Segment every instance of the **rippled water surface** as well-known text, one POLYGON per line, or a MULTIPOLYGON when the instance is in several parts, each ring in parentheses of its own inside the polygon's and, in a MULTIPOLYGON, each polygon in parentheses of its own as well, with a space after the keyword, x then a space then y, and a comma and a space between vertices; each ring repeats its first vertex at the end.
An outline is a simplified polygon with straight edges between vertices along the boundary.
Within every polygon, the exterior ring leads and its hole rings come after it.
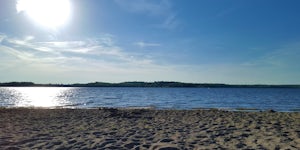
POLYGON ((184 109, 207 108, 241 109, 256 109, 260 110, 273 109, 279 111, 300 111, 300 89, 282 89, 278 88, 274 89, 270 88, 118 88, 108 88, 94 87, 92 88, 86 87, 18 87, 0 87, 0 106, 5 107, 65 107, 80 108, 103 107, 155 107, 159 109, 184 109))

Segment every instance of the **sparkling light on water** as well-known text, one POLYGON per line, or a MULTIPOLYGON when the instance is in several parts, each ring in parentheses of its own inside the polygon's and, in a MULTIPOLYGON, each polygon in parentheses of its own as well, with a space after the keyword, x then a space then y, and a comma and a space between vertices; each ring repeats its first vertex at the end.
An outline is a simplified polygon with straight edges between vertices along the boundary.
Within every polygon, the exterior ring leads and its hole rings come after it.
POLYGON ((235 109, 240 110, 265 110, 272 109, 278 111, 300 111, 300 89, 275 88, 213 88, 209 89, 205 88, 125 88, 115 87, 108 88, 101 87, 97 88, 93 87, 0 87, 0 107, 53 107, 76 108, 114 107, 155 107, 159 109, 187 109, 210 108, 235 109))
POLYGON ((64 104, 68 103, 68 99, 63 98, 61 95, 62 95, 70 89, 68 88, 67 88, 47 87, 13 87, 15 88, 10 88, 10 89, 16 97, 10 101, 13 101, 14 105, 18 107, 26 107, 30 106, 35 107, 47 107, 62 106, 62 104, 64 104))

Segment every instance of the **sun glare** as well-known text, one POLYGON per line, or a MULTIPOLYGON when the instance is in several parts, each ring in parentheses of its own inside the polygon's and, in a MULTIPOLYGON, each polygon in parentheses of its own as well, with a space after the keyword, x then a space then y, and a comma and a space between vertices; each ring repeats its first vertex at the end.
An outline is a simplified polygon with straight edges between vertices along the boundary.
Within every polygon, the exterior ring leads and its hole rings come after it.
POLYGON ((19 87, 11 89, 18 93, 19 97, 16 103, 16 105, 22 107, 26 106, 41 107, 50 107, 59 106, 65 103, 67 103, 67 100, 63 98, 59 98, 59 100, 57 97, 62 94, 68 90, 68 88, 64 88, 46 87, 19 87))
POLYGON ((20 12, 24 11, 32 20, 41 25, 47 27, 52 28, 56 28, 63 25, 67 22, 70 17, 71 9, 70 1, 68 0, 18 0, 16 7, 17 11, 20 12))

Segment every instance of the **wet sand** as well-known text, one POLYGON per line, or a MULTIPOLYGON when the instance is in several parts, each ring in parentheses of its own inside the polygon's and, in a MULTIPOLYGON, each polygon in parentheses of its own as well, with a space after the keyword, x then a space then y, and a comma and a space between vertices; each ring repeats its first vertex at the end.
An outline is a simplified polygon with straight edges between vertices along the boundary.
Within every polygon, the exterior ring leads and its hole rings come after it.
POLYGON ((23 109, 10 109, 0 108, 0 149, 158 149, 162 150, 191 149, 300 149, 300 112, 295 112, 284 113, 274 112, 239 112, 215 110, 169 110, 135 109, 23 109))

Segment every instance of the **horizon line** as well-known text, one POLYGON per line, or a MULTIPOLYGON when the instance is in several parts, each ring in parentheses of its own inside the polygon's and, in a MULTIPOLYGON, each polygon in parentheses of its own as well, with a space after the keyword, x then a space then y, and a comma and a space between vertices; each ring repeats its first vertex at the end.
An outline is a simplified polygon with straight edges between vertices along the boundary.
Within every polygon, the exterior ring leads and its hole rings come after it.
POLYGON ((8 82, 0 82, 0 86, 4 84, 22 84, 41 85, 63 85, 70 86, 78 84, 79 85, 98 84, 115 84, 134 83, 144 83, 148 84, 155 83, 172 83, 183 84, 202 85, 214 85, 233 86, 300 86, 300 84, 274 84, 258 83, 248 84, 250 83, 229 84, 231 83, 209 83, 201 82, 203 83, 197 82, 191 82, 173 81, 131 81, 113 82, 108 82, 98 81, 79 83, 81 82, 67 83, 38 83, 30 81, 12 81, 8 82))

